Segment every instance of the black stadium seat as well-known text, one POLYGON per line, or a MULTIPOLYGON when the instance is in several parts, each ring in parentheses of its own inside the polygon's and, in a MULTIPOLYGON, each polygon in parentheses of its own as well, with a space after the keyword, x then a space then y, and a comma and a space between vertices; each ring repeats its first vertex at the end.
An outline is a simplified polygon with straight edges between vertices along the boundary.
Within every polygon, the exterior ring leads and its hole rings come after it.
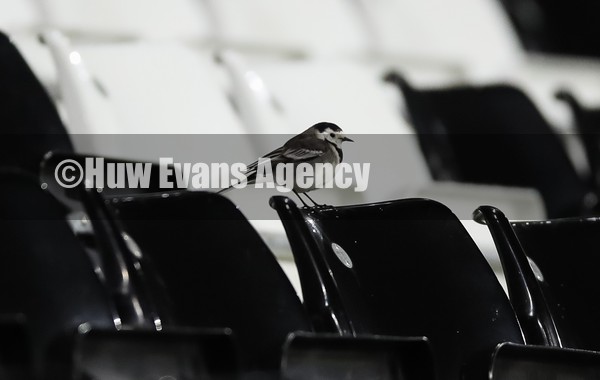
POLYGON ((350 335, 366 333, 399 336, 426 336, 432 344, 438 379, 457 379, 462 375, 483 376, 488 372, 492 353, 497 344, 504 342, 523 343, 521 332, 512 308, 493 272, 459 220, 444 206, 434 201, 417 199, 393 201, 364 205, 311 209, 298 209, 294 202, 285 197, 272 197, 271 204, 278 212, 287 232, 301 279, 305 301, 313 320, 320 320, 324 326, 350 335))
POLYGON ((583 215, 596 212, 596 203, 587 203, 595 191, 585 179, 580 178, 569 158, 562 143, 532 102, 520 89, 507 85, 495 85, 475 87, 468 86, 421 90, 416 89, 397 73, 390 73, 385 78, 397 85, 405 97, 408 111, 416 130, 429 166, 435 178, 463 182, 535 188, 539 191, 544 201, 548 216, 552 218, 583 215))
POLYGON ((87 323, 95 327, 115 329, 114 319, 115 315, 108 295, 100 279, 94 272, 94 264, 73 234, 67 220, 67 210, 49 194, 44 192, 33 175, 26 173, 2 172, 0 176, 0 243, 3 263, 0 267, 0 287, 2 291, 0 302, 0 314, 20 314, 25 317, 34 355, 33 367, 38 375, 42 372, 44 357, 54 343, 77 329, 80 324, 87 323))
MULTIPOLYGON (((501 211, 488 205, 477 210, 476 219, 487 224, 496 243, 503 265, 512 261, 519 261, 524 264, 519 268, 515 266, 504 266, 505 276, 514 304, 547 304, 546 308, 550 314, 550 318, 540 319, 540 325, 547 330, 554 329, 562 346, 600 352, 600 327, 597 322, 600 317, 600 307, 596 301, 600 296, 600 284, 598 280, 600 237, 600 220, 596 218, 572 218, 537 221, 509 222, 501 211)), ((539 328, 534 325, 522 324, 525 334, 539 328)), ((526 311, 531 314, 531 306, 526 311)))

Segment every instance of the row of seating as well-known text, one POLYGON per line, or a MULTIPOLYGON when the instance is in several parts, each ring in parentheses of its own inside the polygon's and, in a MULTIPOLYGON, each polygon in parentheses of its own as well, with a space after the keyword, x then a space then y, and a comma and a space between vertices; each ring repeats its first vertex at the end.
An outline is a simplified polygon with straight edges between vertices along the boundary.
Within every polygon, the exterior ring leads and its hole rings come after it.
MULTIPOLYGON (((276 13, 284 2, 219 1, 211 5, 221 34, 236 51, 220 51, 214 62, 214 50, 184 37, 166 38, 155 17, 123 18, 124 32, 116 40, 101 30, 105 19, 125 10, 105 2, 102 9, 51 5, 45 19, 62 31, 45 31, 41 48, 50 50, 59 79, 38 66, 18 32, 10 35, 46 87, 49 97, 10 40, 3 36, 0 45, 4 126, 1 159, 2 242, 8 265, 3 265, 0 336, 0 376, 43 378, 243 377, 266 378, 441 378, 598 377, 595 297, 592 248, 597 219, 508 224, 496 208, 481 208, 477 220, 484 218, 493 232, 507 279, 510 302, 458 218, 442 204, 425 200, 383 201, 410 196, 427 196, 441 200, 463 219, 479 204, 495 204, 514 219, 543 219, 545 212, 536 193, 511 188, 474 186, 473 182, 535 187, 541 194, 549 217, 596 213, 595 183, 579 176, 545 119, 521 91, 510 87, 473 85, 447 89, 424 89, 418 75, 393 58, 406 45, 390 36, 412 36, 397 31, 435 9, 446 20, 447 2, 420 3, 406 13, 400 2, 360 2, 377 42, 378 60, 328 59, 330 43, 342 47, 333 54, 348 56, 358 40, 337 22, 334 34, 323 18, 308 23, 318 14, 345 15, 349 2, 302 2, 276 13), (54 167, 63 158, 82 160, 73 151, 151 161, 161 154, 187 161, 252 160, 286 138, 245 133, 294 133, 321 119, 336 121, 350 134, 378 132, 381 136, 360 136, 344 157, 375 163, 381 175, 366 195, 320 192, 317 198, 333 204, 361 204, 322 209, 300 209, 287 197, 270 200, 285 226, 299 272, 304 302, 300 300, 268 248, 246 219, 268 214, 267 193, 235 192, 229 201, 212 193, 168 192, 155 186, 147 195, 79 188, 67 191, 54 184, 54 167), (523 136, 464 136, 484 124, 498 132, 528 132, 523 136), (562 252, 572 252, 574 235, 579 237, 578 259, 564 259, 562 252), (274 13, 278 34, 267 21, 257 28, 255 20, 271 20, 274 13), (397 89, 382 81, 388 67, 397 68, 388 78, 397 89), (101 15, 101 24, 88 22, 84 15, 101 15), (151 20, 153 36, 138 33, 151 20), (575 261, 585 263, 579 271, 565 271, 575 261), (146 136, 166 130, 183 136, 146 136), (306 38, 306 24, 319 38, 306 38), (61 22, 61 9, 74 11, 61 22), (539 161, 539 145, 544 146, 544 163, 539 161), (468 181, 468 186, 438 180, 468 181), (67 153, 44 156, 49 149, 67 153), (402 118, 403 101, 410 120, 402 118), (45 159, 40 181, 39 161, 45 159), (212 137, 195 133, 228 134, 212 137)), ((422 30, 416 67, 427 56, 437 66, 455 66, 460 78, 485 78, 497 69, 479 61, 480 49, 449 44, 446 58, 435 49, 438 30, 422 30)), ((573 95, 565 95, 582 127, 593 112, 580 105, 581 93, 576 85, 573 95)), ((527 93, 536 100, 553 99, 559 74, 527 93)), ((531 83, 521 77, 536 74, 525 70, 511 79, 513 84, 531 83)), ((194 19, 196 8, 172 6, 194 19)), ((483 61, 513 62, 491 53, 483 61)), ((143 5, 157 17, 169 14, 143 5)), ((467 42, 472 31, 456 34, 467 42)), ((502 39, 492 49, 502 55, 502 39)), ((193 19, 190 30, 204 27, 193 19)))
MULTIPOLYGON (((391 93, 392 88, 381 80, 384 72, 375 66, 356 63, 324 62, 274 62, 250 64, 235 52, 223 52, 219 57, 230 78, 229 89, 225 90, 220 76, 226 73, 206 56, 199 56, 183 46, 142 44, 95 45, 75 50, 60 33, 49 33, 44 36, 54 54, 62 76, 61 88, 74 144, 79 151, 126 158, 159 161, 155 142, 145 135, 167 131, 179 134, 215 133, 240 136, 223 138, 230 147, 228 156, 211 156, 209 147, 215 144, 201 146, 204 161, 251 161, 284 141, 264 137, 264 133, 294 133, 319 120, 334 120, 351 134, 369 125, 371 134, 403 134, 397 137, 384 136, 362 143, 362 149, 349 148, 348 159, 395 167, 385 171, 386 179, 374 179, 372 183, 386 183, 372 188, 363 197, 352 201, 374 201, 401 196, 427 196, 442 200, 464 219, 479 203, 493 203, 526 219, 579 215, 594 212, 597 202, 597 186, 578 172, 568 156, 560 140, 531 101, 517 89, 505 86, 480 86, 433 90, 418 90, 397 74, 388 75, 388 80, 399 85, 400 93, 391 93), (487 126, 485 134, 503 133, 509 136, 502 146, 484 136, 475 137, 482 124, 487 126), (469 185, 456 185, 457 181, 466 184, 491 184, 511 187, 496 191, 469 185), (500 162, 486 151, 513 151, 500 162), (401 118, 401 98, 405 99, 410 121, 401 118), (517 188, 533 188, 540 192, 544 204, 532 194, 517 188), (126 133, 139 134, 140 143, 132 144, 126 133), (173 99, 170 90, 189 100, 186 104, 173 99), (172 76, 172 71, 191 73, 186 76, 172 76), (163 62, 161 56, 168 56, 175 61, 163 62), (152 87, 139 85, 151 79, 152 87), (541 146, 545 147, 545 155, 538 155, 541 146), (469 201, 473 193, 478 194, 475 201, 469 201), (237 114, 228 102, 234 101, 237 114), (97 137, 108 132, 116 135, 97 137), (248 131, 261 136, 245 135, 248 131), (392 171, 402 175, 389 176, 392 171), (515 200, 505 194, 515 194, 515 200)), ((163 149, 167 156, 176 156, 184 162, 198 162, 198 149, 188 148, 175 138, 176 149, 163 149)), ((326 203, 350 203, 339 194, 324 198, 326 203)), ((18 54, 7 45, 7 55, 18 54)), ((255 203, 236 199, 240 203, 251 205, 255 203)))
POLYGON ((550 377, 593 378, 600 372, 600 338, 594 323, 600 316, 592 300, 598 291, 593 279, 598 218, 509 224, 498 209, 481 207, 475 217, 488 223, 498 246, 509 287, 510 302, 483 256, 456 216, 440 203, 420 198, 341 207, 299 208, 289 197, 275 197, 270 200, 285 226, 301 280, 304 302, 300 300, 268 248, 233 202, 213 193, 147 190, 148 194, 118 194, 80 186, 69 191, 53 183, 42 191, 38 181, 49 184, 56 167, 66 156, 50 155, 44 162, 41 180, 20 170, 2 171, 2 245, 10 254, 2 268, 2 289, 10 289, 0 303, 5 328, 17 348, 23 346, 23 335, 31 345, 16 351, 26 358, 2 357, 11 373, 30 374, 17 364, 29 363, 39 378, 59 378, 76 375, 86 378, 141 378, 144 374, 187 378, 247 376, 265 378, 381 378, 497 379, 550 377))

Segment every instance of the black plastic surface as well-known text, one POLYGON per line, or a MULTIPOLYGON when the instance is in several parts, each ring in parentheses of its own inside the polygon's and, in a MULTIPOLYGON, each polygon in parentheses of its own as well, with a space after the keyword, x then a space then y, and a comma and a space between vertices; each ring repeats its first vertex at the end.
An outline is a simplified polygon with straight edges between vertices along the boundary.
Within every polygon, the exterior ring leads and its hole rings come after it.
POLYGON ((494 354, 494 363, 490 373, 489 380, 511 380, 552 379, 587 380, 600 378, 600 355, 595 352, 557 348, 508 344, 501 344, 494 354))
POLYGON ((232 380, 238 378, 237 352, 229 331, 196 331, 192 330, 182 331, 121 331, 117 333, 110 331, 94 330, 76 335, 73 353, 73 376, 77 379, 94 379, 103 380, 126 379, 147 379, 232 380))
POLYGON ((492 351, 499 342, 523 343, 523 338, 514 313, 496 277, 477 247, 460 222, 446 207, 434 201, 418 199, 393 201, 374 204, 317 209, 298 209, 294 202, 284 197, 272 197, 271 204, 278 212, 288 234, 301 278, 305 302, 313 319, 344 320, 348 323, 349 331, 332 330, 351 335, 366 333, 400 336, 426 336, 431 341, 440 379, 457 379, 461 376, 483 376, 487 371, 492 351), (350 268, 333 252, 332 243, 342 246, 352 264, 350 268), (335 308, 323 303, 332 297, 339 301, 335 308), (313 283, 318 278, 324 279, 319 283, 313 283))
POLYGON ((586 179, 580 178, 569 158, 561 141, 530 99, 519 89, 506 85, 495 85, 476 87, 467 86, 428 90, 420 90, 413 87, 397 74, 391 72, 386 78, 397 85, 404 95, 409 113, 434 177, 440 179, 448 179, 463 182, 536 188, 542 197, 550 218, 586 215, 596 212, 595 204, 588 204, 589 195, 594 190, 586 179))
POLYGON ((46 152, 52 150, 59 150, 72 153, 73 147, 65 128, 52 101, 17 49, 11 42, 9 37, 0 32, 0 167, 15 167, 29 172, 36 175, 39 171, 39 164, 46 152))
POLYGON ((0 265, 0 314, 21 314, 27 319, 27 332, 31 339, 34 357, 33 366, 39 374, 42 369, 44 357, 56 340, 70 333, 83 323, 106 328, 115 328, 113 320, 116 316, 100 279, 94 272, 94 265, 74 235, 66 220, 67 210, 49 194, 42 190, 36 178, 27 173, 3 172, 0 177, 0 240, 2 265, 0 265))
POLYGON ((115 199, 111 202, 124 229, 140 247, 142 267, 151 267, 159 280, 172 312, 172 324, 182 326, 231 328, 240 344, 247 369, 259 369, 278 370, 283 344, 289 332, 312 330, 301 303, 292 286, 271 252, 237 207, 224 197, 212 193, 196 192, 186 192, 141 196, 134 198, 115 199))
POLYGON ((288 380, 324 379, 335 380, 357 380, 368 379, 391 380, 409 379, 430 380, 435 379, 433 361, 429 344, 425 338, 404 338, 377 336, 342 337, 342 336, 318 334, 295 334, 288 339, 284 353, 284 359, 282 365, 282 378, 288 380))
MULTIPOLYGON (((509 233, 514 233, 518 240, 495 239, 500 255, 511 254, 509 250, 520 252, 533 262, 535 270, 524 271, 515 275, 506 273, 508 287, 527 278, 538 283, 554 320, 563 346, 581 349, 600 351, 600 327, 597 322, 600 318, 600 307, 597 301, 600 297, 600 287, 598 280, 600 261, 598 254, 600 247, 600 221, 596 218, 570 218, 544 221, 518 222, 499 226, 509 233)), ((494 219, 486 218, 489 229, 499 228, 494 219)), ((496 210, 496 214, 504 216, 500 211, 496 210)))

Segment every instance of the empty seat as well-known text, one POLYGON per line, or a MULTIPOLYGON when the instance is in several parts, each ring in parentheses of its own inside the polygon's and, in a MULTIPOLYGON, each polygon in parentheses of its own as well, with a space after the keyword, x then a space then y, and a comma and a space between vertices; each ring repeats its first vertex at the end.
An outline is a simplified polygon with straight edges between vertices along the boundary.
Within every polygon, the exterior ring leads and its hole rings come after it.
MULTIPOLYGON (((350 373, 375 373, 393 377, 398 370, 411 372, 414 379, 431 378, 429 344, 423 340, 387 339, 382 337, 364 336, 357 340, 350 340, 334 335, 303 334, 288 337, 289 333, 310 332, 312 327, 294 290, 269 250, 236 207, 230 202, 217 194, 198 192, 161 192, 143 195, 131 193, 125 197, 118 191, 107 189, 100 195, 94 188, 88 189, 81 184, 73 192, 50 183, 57 164, 63 160, 61 156, 51 156, 44 163, 42 180, 48 183, 47 188, 64 203, 86 214, 84 219, 90 221, 97 244, 95 248, 103 256, 113 257, 120 263, 138 292, 136 298, 143 310, 149 311, 156 329, 170 331, 192 326, 199 328, 231 328, 241 344, 245 372, 263 376, 279 376, 280 362, 291 364, 281 366, 282 373, 291 373, 302 366, 310 366, 313 374, 327 374, 328 378, 343 378, 350 373), (350 365, 358 358, 369 367, 350 365), (330 357, 327 361, 317 360, 318 354, 330 357), (190 214, 189 209, 199 210, 197 214, 190 214), (420 368, 417 363, 426 363, 425 368, 420 368), (414 352, 406 353, 414 345, 414 352)), ((109 356, 101 339, 100 358, 91 358, 92 372, 97 372, 100 364, 109 356)), ((136 344, 135 335, 132 343, 117 337, 117 344, 136 344)))
MULTIPOLYGON (((68 120, 68 127, 71 133, 77 134, 75 144, 79 151, 105 156, 147 160, 158 162, 160 157, 177 157, 184 162, 223 162, 222 145, 216 150, 214 139, 203 147, 197 145, 204 134, 214 135, 217 141, 220 135, 242 135, 244 130, 227 99, 223 75, 213 61, 208 51, 200 52, 186 47, 181 44, 168 42, 158 43, 132 42, 72 45, 61 33, 52 32, 44 35, 56 62, 68 120), (208 154, 216 152, 222 155, 218 160, 208 154)), ((243 155, 248 148, 242 137, 228 136, 225 142, 235 154, 243 155)), ((254 158, 254 154, 247 153, 244 157, 254 158)))
POLYGON ((417 90, 397 75, 391 75, 389 79, 398 84, 405 97, 412 120, 420 136, 422 147, 429 159, 430 166, 439 176, 469 183, 482 183, 535 188, 539 191, 544 201, 547 212, 550 217, 579 215, 592 212, 594 205, 588 204, 587 198, 592 189, 578 175, 558 137, 526 95, 518 89, 507 85, 501 85, 474 87, 468 86, 431 90, 417 90))
MULTIPOLYGON (((507 14, 497 0, 465 0, 450 3, 436 0, 421 1, 382 0, 378 1, 361 1, 365 17, 372 32, 375 50, 385 62, 403 72, 413 83, 428 87, 435 87, 462 84, 488 84, 500 81, 519 86, 532 98, 544 116, 560 131, 572 132, 570 116, 568 110, 555 100, 553 94, 563 86, 568 85, 591 102, 599 103, 600 99, 598 75, 599 65, 595 60, 544 54, 534 54, 523 49, 507 14)), ((535 4, 528 6, 517 0, 519 7, 533 19, 530 15, 535 13, 535 4)))
POLYGON ((540 323, 522 324, 525 334, 535 334, 542 330, 553 332, 563 346, 589 350, 600 351, 600 330, 597 324, 600 312, 595 301, 600 294, 600 288, 596 280, 598 237, 600 224, 597 218, 580 218, 558 219, 543 221, 509 222, 505 215, 498 209, 489 206, 479 208, 475 214, 476 219, 487 224, 497 245, 499 254, 502 259, 508 286, 513 304, 520 305, 523 314, 527 313, 533 317, 547 312, 547 317, 540 319, 540 323), (516 261, 521 265, 510 265, 516 261), (533 311, 531 305, 535 305, 533 311))
POLYGON ((486 375, 495 346, 503 342, 523 343, 523 337, 511 306, 493 272, 460 222, 446 207, 434 201, 418 199, 393 201, 364 205, 299 210, 289 198, 273 197, 272 204, 282 219, 291 244, 300 276, 305 304, 312 319, 323 328, 347 334, 371 333, 400 336, 426 336, 432 344, 439 379, 457 379, 464 375, 486 375))
MULTIPOLYGON (((400 372, 415 379, 432 379, 431 357, 428 342, 422 339, 395 339, 366 335, 358 339, 341 338, 335 334, 324 335, 304 334, 288 337, 290 333, 309 332, 312 327, 294 290, 273 256, 244 217, 232 203, 217 194, 198 192, 174 192, 111 198, 105 202, 95 189, 79 192, 98 240, 106 242, 98 245, 101 251, 121 255, 128 266, 134 263, 129 275, 142 289, 139 294, 142 307, 149 301, 154 305, 155 326, 166 331, 193 326, 205 328, 231 328, 241 347, 244 373, 262 378, 279 376, 281 363, 283 373, 295 378, 300 375, 297 371, 302 366, 310 366, 311 376, 343 379, 350 374, 394 377, 400 372), (325 361, 316 359, 320 355, 330 358, 325 361), (189 209, 199 210, 197 214, 190 214, 189 209), (362 365, 353 365, 358 359, 362 365)), ((107 352, 100 346, 100 359, 91 360, 92 372, 96 372, 107 352)))
POLYGON ((108 294, 99 276, 94 272, 95 264, 75 237, 66 219, 68 211, 41 189, 36 177, 31 175, 3 171, 1 175, 0 213, 2 260, 0 283, 3 290, 0 302, 0 314, 22 314, 26 319, 27 333, 30 337, 33 350, 33 370, 40 376, 45 366, 44 357, 60 339, 74 331, 80 325, 86 323, 100 328, 115 329, 116 320, 119 316, 115 313, 108 294))
POLYGON ((249 1, 229 0, 212 0, 207 2, 215 23, 217 42, 219 46, 240 49, 248 53, 259 55, 271 54, 287 56, 316 56, 337 57, 360 56, 366 54, 367 44, 367 36, 361 18, 351 2, 336 0, 295 0, 282 3, 275 0, 253 0, 249 1))
POLYGON ((145 273, 155 273, 171 313, 171 317, 163 321, 165 328, 172 326, 223 327, 231 328, 241 344, 247 370, 278 370, 282 347, 287 335, 294 331, 308 331, 312 329, 305 316, 303 308, 293 288, 272 254, 234 204, 222 197, 214 194, 198 192, 175 194, 165 197, 160 194, 113 200, 111 204, 115 208, 122 227, 136 244, 139 250, 133 252, 140 257, 145 273))
POLYGON ((406 61, 412 61, 426 65, 434 62, 441 66, 445 64, 449 70, 456 70, 462 78, 492 78, 498 75, 502 75, 519 64, 523 58, 518 39, 500 5, 492 0, 463 0, 451 3, 441 0, 415 1, 388 0, 374 1, 360 1, 365 17, 372 32, 374 49, 378 56, 400 66, 406 61))

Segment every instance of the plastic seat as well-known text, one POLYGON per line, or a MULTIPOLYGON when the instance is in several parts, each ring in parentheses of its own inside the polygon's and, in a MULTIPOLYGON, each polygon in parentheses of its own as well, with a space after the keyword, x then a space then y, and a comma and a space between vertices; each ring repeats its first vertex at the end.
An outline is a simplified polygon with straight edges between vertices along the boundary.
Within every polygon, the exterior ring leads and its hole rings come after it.
POLYGON ((338 0, 294 0, 284 3, 274 0, 253 0, 249 1, 229 0, 209 0, 207 4, 215 21, 216 38, 219 46, 238 49, 256 56, 274 55, 283 56, 354 57, 364 55, 367 51, 367 34, 359 14, 351 3, 338 0))
POLYGON ((291 378, 317 378, 344 379, 350 375, 387 376, 392 379, 399 370, 417 379, 432 379, 430 350, 427 340, 390 339, 367 335, 357 339, 348 340, 335 335, 308 334, 313 328, 293 288, 271 253, 237 208, 227 199, 211 193, 189 192, 140 196, 133 198, 114 199, 109 203, 115 208, 116 216, 131 240, 136 242, 133 252, 144 258, 142 268, 150 269, 159 278, 160 288, 172 312, 170 320, 162 319, 166 329, 176 326, 226 327, 232 329, 240 344, 243 362, 243 371, 246 375, 273 378, 282 375, 291 378), (190 215, 189 209, 199 210, 197 215, 190 215), (318 359, 321 355, 330 358, 326 361, 318 359), (414 347, 414 351, 407 353, 408 347, 414 347))
POLYGON ((214 194, 198 193, 174 194, 164 199, 161 194, 125 199, 111 203, 115 208, 123 229, 137 244, 140 251, 156 272, 173 312, 171 324, 183 326, 224 327, 231 328, 239 339, 249 369, 278 369, 282 346, 288 333, 295 331, 310 331, 311 327, 293 288, 269 250, 248 222, 234 205, 226 199, 214 194), (191 215, 189 210, 198 210, 191 215))
POLYGON ((441 0, 417 1, 385 0, 377 1, 359 0, 369 27, 372 32, 374 51, 380 57, 401 66, 404 61, 416 62, 417 69, 422 66, 435 61, 439 66, 446 64, 448 70, 458 71, 458 78, 492 78, 515 68, 523 58, 517 35, 512 31, 510 23, 499 4, 491 0, 463 0, 451 3, 441 0), (473 38, 473 30, 477 30, 477 38, 473 38))
POLYGON ((211 35, 209 21, 201 2, 191 0, 159 1, 129 1, 125 3, 118 1, 89 1, 84 4, 78 1, 66 0, 42 0, 40 4, 43 20, 46 27, 61 30, 74 38, 82 38, 90 40, 107 39, 119 40, 136 38, 147 39, 179 40, 183 42, 204 43, 210 41, 211 35))
POLYGON ((94 263, 74 236, 66 220, 67 210, 41 189, 36 178, 31 175, 3 171, 1 175, 0 203, 1 244, 3 248, 0 284, 4 290, 0 304, 0 314, 22 314, 25 318, 33 350, 32 368, 37 375, 41 374, 45 366, 44 357, 58 341, 84 323, 101 328, 115 328, 115 313, 109 297, 100 279, 94 272, 94 263))
POLYGON ((133 283, 137 285, 139 302, 154 318, 154 326, 167 331, 191 326, 206 328, 231 328, 241 344, 245 375, 279 377, 280 370, 293 376, 294 371, 303 366, 311 369, 311 377, 344 378, 349 374, 372 374, 392 376, 399 370, 414 373, 413 378, 423 379, 431 377, 429 342, 366 336, 350 341, 335 335, 305 335, 288 338, 288 334, 312 330, 303 308, 289 281, 266 246, 237 208, 230 202, 217 194, 198 192, 162 192, 150 194, 131 193, 124 197, 122 193, 107 189, 100 194, 94 189, 85 189, 80 184, 77 191, 67 191, 49 182, 61 157, 57 155, 48 158, 44 163, 43 180, 48 182, 48 190, 64 203, 86 214, 85 219, 91 221, 100 252, 120 258, 133 283), (406 355, 405 345, 415 345, 416 352, 406 355), (190 214, 189 209, 198 209, 198 214, 190 214), (330 358, 325 361, 319 359, 320 355, 330 358), (250 266, 256 269, 248 273, 250 266))
MULTIPOLYGON (((78 151, 110 157, 120 157, 128 159, 143 159, 158 162, 160 157, 177 157, 184 162, 223 162, 224 158, 216 159, 208 155, 215 154, 215 140, 224 139, 234 153, 228 156, 236 160, 235 154, 254 159, 255 154, 248 152, 248 145, 241 136, 244 130, 227 99, 223 74, 213 61, 208 51, 199 52, 177 43, 166 42, 160 43, 132 42, 71 45, 69 40, 57 32, 48 32, 44 36, 52 52, 58 69, 61 91, 69 120, 68 126, 71 133, 76 134, 76 144, 78 151), (196 145, 208 134, 215 138, 204 147, 196 145), (89 136, 78 134, 94 134, 89 136)), ((217 152, 222 155, 223 140, 217 152)))
POLYGON ((321 328, 348 334, 372 333, 399 336, 426 336, 432 344, 439 379, 457 379, 463 375, 483 376, 489 368, 492 353, 497 344, 504 342, 523 343, 523 337, 511 306, 493 272, 460 222, 446 207, 434 201, 418 199, 393 201, 363 205, 315 209, 298 209, 290 199, 283 197, 274 197, 271 204, 278 212, 287 232, 301 279, 305 305, 311 317, 321 328))
POLYGON ((428 163, 438 176, 468 183, 483 183, 510 186, 530 187, 538 190, 542 197, 549 217, 574 216, 593 212, 594 206, 587 203, 592 190, 589 185, 579 177, 559 138, 524 93, 516 88, 505 85, 474 87, 467 86, 433 90, 417 90, 398 75, 392 74, 388 78, 396 83, 404 94, 412 120, 421 138, 421 144, 429 159, 428 163))
POLYGON ((508 286, 513 304, 520 305, 521 313, 536 317, 548 314, 536 323, 522 323, 526 334, 539 334, 542 329, 555 335, 559 343, 564 347, 600 351, 600 330, 596 322, 600 316, 600 312, 594 300, 600 295, 600 288, 596 282, 598 235, 600 221, 596 218, 576 218, 510 223, 504 214, 496 208, 488 206, 478 208, 475 214, 476 219, 487 224, 497 245, 499 254, 502 259, 508 286), (532 312, 531 303, 535 305, 532 312))
MULTIPOLYGON (((0 174, 0 182, 3 186, 0 192, 0 223, 3 233, 0 237, 5 265, 2 266, 0 284, 5 289, 11 289, 0 296, 0 314, 23 316, 25 323, 22 327, 26 339, 18 344, 31 346, 31 363, 29 367, 35 379, 65 378, 94 369, 99 378, 139 378, 140 373, 171 373, 176 370, 191 371, 189 360, 201 359, 191 367, 198 373, 210 368, 223 373, 223 361, 228 361, 227 369, 236 370, 236 353, 232 348, 228 334, 222 332, 190 331, 170 332, 166 335, 157 333, 161 317, 140 286, 141 280, 129 261, 115 250, 107 254, 107 246, 112 248, 110 236, 102 235, 102 230, 98 228, 94 236, 85 235, 71 226, 74 221, 70 211, 41 189, 36 178, 28 174, 3 170, 0 174), (130 361, 123 363, 119 355, 107 356, 103 348, 112 345, 122 350, 137 344, 146 347, 135 351, 137 359, 153 362, 142 370, 130 361), (167 359, 177 347, 185 347, 178 351, 187 361, 180 362, 167 359), (95 333, 105 337, 105 341, 97 341, 95 333), (100 372, 92 363, 103 363, 100 372), (121 335, 120 329, 131 330, 125 335, 121 335), (95 331, 91 338, 86 335, 90 330, 95 331)), ((9 365, 16 366, 21 347, 15 343, 9 365)))
POLYGON ((2 123, 1 133, 0 166, 7 167, 14 167, 25 170, 37 175, 39 168, 39 164, 46 152, 53 149, 71 152, 73 148, 70 139, 54 105, 46 91, 35 76, 17 49, 6 35, 0 33, 0 80, 3 84, 0 89, 0 117, 2 123))
MULTIPOLYGON (((521 87, 535 103, 542 113, 558 131, 572 133, 572 119, 567 108, 562 106, 554 97, 554 93, 566 85, 591 104, 600 102, 600 84, 597 73, 600 66, 597 60, 537 53, 525 50, 505 11, 498 0, 462 0, 457 2, 392 0, 372 1, 360 1, 373 38, 375 51, 381 60, 401 71, 414 83, 424 87, 434 87, 469 84, 481 85, 502 82, 521 87), (472 34, 476 30, 477 38, 472 34)), ((528 6, 517 0, 519 9, 528 14, 528 19, 534 20, 536 5, 528 6)))

